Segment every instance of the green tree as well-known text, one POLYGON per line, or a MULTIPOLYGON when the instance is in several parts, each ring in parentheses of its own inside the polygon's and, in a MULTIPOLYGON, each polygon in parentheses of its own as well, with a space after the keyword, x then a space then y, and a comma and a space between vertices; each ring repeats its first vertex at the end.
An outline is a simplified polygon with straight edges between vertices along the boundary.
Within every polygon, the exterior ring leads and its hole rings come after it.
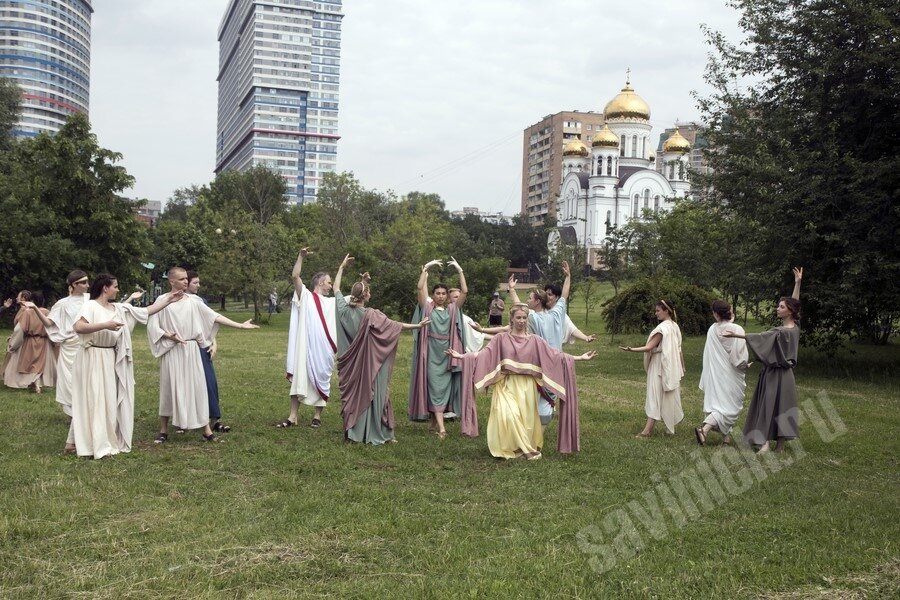
POLYGON ((4 77, 0 77, 0 152, 8 152, 12 146, 14 138, 12 133, 19 116, 21 105, 21 90, 17 84, 11 79, 4 77))
POLYGON ((713 172, 699 182, 711 190, 703 201, 732 215, 756 250, 746 253, 746 270, 764 279, 765 285, 773 294, 790 290, 790 266, 805 266, 803 297, 805 337, 830 346, 850 335, 886 343, 900 312, 900 259, 895 233, 900 227, 900 155, 895 151, 900 140, 900 70, 900 23, 895 2, 887 0, 736 0, 746 41, 735 44, 714 31, 707 36, 715 52, 706 76, 715 91, 699 102, 709 126, 707 135, 714 150, 707 154, 713 172))

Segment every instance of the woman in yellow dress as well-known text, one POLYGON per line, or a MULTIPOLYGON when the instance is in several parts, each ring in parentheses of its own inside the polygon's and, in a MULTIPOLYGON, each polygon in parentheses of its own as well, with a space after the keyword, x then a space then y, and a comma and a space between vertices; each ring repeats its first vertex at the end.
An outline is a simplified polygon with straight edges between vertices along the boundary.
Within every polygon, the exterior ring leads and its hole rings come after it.
POLYGON ((462 354, 452 349, 447 351, 449 355, 463 360, 463 394, 472 394, 474 389, 480 390, 493 385, 490 414, 487 429, 488 447, 493 456, 506 459, 523 457, 530 460, 541 459, 543 431, 538 413, 539 387, 544 387, 554 392, 561 400, 558 450, 565 453, 579 450, 579 430, 577 396, 574 374, 574 362, 595 358, 595 352, 574 356, 555 350, 542 338, 528 332, 528 306, 516 303, 510 310, 511 331, 497 334, 486 347, 477 352, 462 354))

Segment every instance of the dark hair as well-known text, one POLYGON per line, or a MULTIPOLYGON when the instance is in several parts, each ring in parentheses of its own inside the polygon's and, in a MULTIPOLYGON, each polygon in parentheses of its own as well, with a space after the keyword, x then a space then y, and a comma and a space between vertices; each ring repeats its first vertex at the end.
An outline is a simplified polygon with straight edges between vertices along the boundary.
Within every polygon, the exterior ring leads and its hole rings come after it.
POLYGON ((544 286, 544 292, 552 292, 555 296, 560 297, 562 294, 562 289, 558 285, 552 284, 548 284, 544 286))
POLYGON ((364 297, 367 292, 369 292, 369 288, 368 284, 363 281, 358 281, 352 285, 350 296, 351 294, 351 302, 358 303, 364 300, 364 297))
POLYGON ((677 316, 674 307, 664 299, 662 299, 656 303, 656 307, 664 309, 670 316, 673 321, 677 321, 677 316))
POLYGON ((792 297, 782 297, 779 299, 779 303, 783 301, 790 312, 793 320, 800 320, 801 316, 801 304, 799 300, 792 297))
POLYGON ((449 289, 447 285, 439 282, 439 283, 434 284, 434 285, 432 289, 432 294, 438 289, 444 289, 449 295, 449 289))
POLYGON ((186 273, 189 284, 193 279, 199 278, 199 273, 195 270, 187 270, 186 273))
POLYGON ((101 273, 96 276, 90 287, 90 299, 97 299, 102 293, 104 288, 117 281, 117 277, 111 274, 105 273, 101 273))
POLYGON ((177 266, 172 266, 167 272, 167 279, 172 279, 175 273, 182 271, 186 273, 188 272, 183 267, 177 266))
POLYGON ((87 273, 81 270, 74 270, 67 275, 66 282, 67 286, 71 286, 77 281, 84 278, 88 277, 87 273))
POLYGON ((722 300, 716 300, 711 303, 711 308, 713 312, 717 315, 723 320, 730 320, 733 316, 732 310, 730 305, 726 301, 722 300))
POLYGON ((312 288, 314 289, 318 286, 322 279, 328 276, 328 272, 321 271, 314 274, 311 279, 312 288))
POLYGON ((28 290, 20 290, 19 295, 21 295, 25 301, 31 301, 32 299, 32 292, 28 290))
POLYGON ((31 292, 31 301, 38 307, 44 307, 45 301, 44 297, 42 292, 36 290, 31 292))

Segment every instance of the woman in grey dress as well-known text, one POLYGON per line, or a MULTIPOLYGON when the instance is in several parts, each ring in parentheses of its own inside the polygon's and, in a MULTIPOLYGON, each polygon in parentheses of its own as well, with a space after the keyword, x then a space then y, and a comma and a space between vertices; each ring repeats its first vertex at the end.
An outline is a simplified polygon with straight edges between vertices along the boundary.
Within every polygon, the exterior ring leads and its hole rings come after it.
POLYGON ((798 419, 797 394, 793 370, 797 363, 800 332, 799 326, 800 312, 799 294, 803 268, 794 268, 795 284, 793 296, 780 298, 775 312, 782 321, 782 325, 763 333, 742 335, 733 331, 722 332, 723 337, 746 338, 747 345, 758 358, 762 366, 756 389, 752 398, 744 428, 744 441, 758 447, 760 453, 769 451, 770 440, 776 440, 775 452, 782 452, 785 442, 798 437, 798 419))

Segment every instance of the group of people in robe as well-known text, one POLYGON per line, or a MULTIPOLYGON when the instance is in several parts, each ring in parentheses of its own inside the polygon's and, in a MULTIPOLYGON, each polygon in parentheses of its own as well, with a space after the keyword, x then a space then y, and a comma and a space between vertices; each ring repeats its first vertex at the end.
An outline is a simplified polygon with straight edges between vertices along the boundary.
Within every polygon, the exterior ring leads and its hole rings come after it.
MULTIPOLYGON (((704 349, 700 388, 704 393, 704 420, 694 431, 697 443, 705 447, 709 433, 716 430, 722 437, 722 443, 728 445, 733 442, 731 432, 743 408, 746 369, 750 366, 748 348, 756 355, 762 367, 743 430, 744 442, 763 452, 769 452, 771 440, 776 442, 775 451, 782 451, 786 441, 798 438, 798 417, 797 394, 793 371, 796 365, 799 344, 800 290, 803 273, 802 268, 794 268, 794 288, 791 297, 781 297, 776 307, 776 316, 783 322, 780 326, 763 333, 749 334, 735 322, 732 307, 723 300, 715 300, 711 306, 714 322, 709 328, 704 349)), ((643 352, 647 381, 645 408, 647 420, 637 438, 650 438, 657 422, 662 420, 667 434, 674 435, 675 426, 685 418, 681 404, 680 383, 685 371, 681 346, 682 338, 674 308, 663 299, 655 304, 655 314, 660 323, 650 334, 645 345, 640 347, 620 347, 625 352, 643 352)))
MULTIPOLYGON (((310 427, 319 428, 331 394, 331 379, 337 365, 344 436, 347 441, 378 445, 396 442, 396 424, 389 386, 401 332, 414 331, 407 417, 412 421, 429 422, 429 430, 440 439, 447 438, 446 422, 459 419, 461 435, 479 436, 475 392, 492 389, 486 439, 490 453, 497 458, 541 459, 546 428, 558 414, 557 451, 568 454, 580 450, 580 422, 574 362, 594 359, 595 351, 573 356, 562 351, 563 344, 578 339, 590 342, 595 338, 578 330, 566 314, 572 274, 564 262, 565 283, 529 291, 526 302, 519 301, 516 278, 509 278, 509 326, 499 325, 496 313, 506 308, 496 292, 491 302, 491 327, 482 327, 462 311, 468 292, 464 271, 454 258, 446 264, 458 271, 459 289, 438 282, 429 288, 429 270, 444 263, 438 259, 423 265, 416 287, 417 308, 411 323, 393 321, 371 306, 371 276, 364 272, 345 296, 341 288, 345 270, 355 259, 347 254, 334 276, 315 272, 308 289, 300 275, 310 249, 302 248, 295 262, 286 367, 291 399, 288 417, 276 425, 284 429, 298 425, 300 404, 314 407, 310 427)), ((151 353, 159 360, 159 430, 154 443, 166 443, 170 424, 179 432, 202 429, 202 441, 215 441, 231 428, 222 423, 213 361, 218 326, 257 329, 250 320, 239 324, 213 311, 199 295, 200 275, 175 266, 167 272, 170 290, 145 309, 131 304, 145 293, 140 289, 120 303, 117 277, 102 273, 91 282, 84 271, 73 271, 67 279, 69 294, 48 311, 22 292, 15 324, 32 346, 10 344, 4 367, 4 382, 39 390, 46 377, 55 378, 56 398, 71 421, 64 451, 97 458, 131 450, 134 418, 133 329, 137 322, 146 324, 151 353)), ((718 431, 726 444, 743 405, 749 346, 763 366, 744 429, 745 440, 766 452, 772 439, 780 451, 786 441, 797 437, 797 402, 793 375, 799 339, 799 292, 803 269, 795 269, 794 295, 780 299, 776 311, 783 325, 765 333, 748 334, 736 324, 729 304, 718 300, 711 306, 715 320, 707 335, 700 386, 704 393, 705 420, 694 430, 698 444, 705 445, 710 432, 718 431)), ((679 386, 685 370, 675 307, 661 299, 654 308, 659 323, 642 347, 621 347, 626 352, 642 352, 647 375, 646 424, 637 437, 650 437, 658 420, 671 435, 683 417, 679 386)))

